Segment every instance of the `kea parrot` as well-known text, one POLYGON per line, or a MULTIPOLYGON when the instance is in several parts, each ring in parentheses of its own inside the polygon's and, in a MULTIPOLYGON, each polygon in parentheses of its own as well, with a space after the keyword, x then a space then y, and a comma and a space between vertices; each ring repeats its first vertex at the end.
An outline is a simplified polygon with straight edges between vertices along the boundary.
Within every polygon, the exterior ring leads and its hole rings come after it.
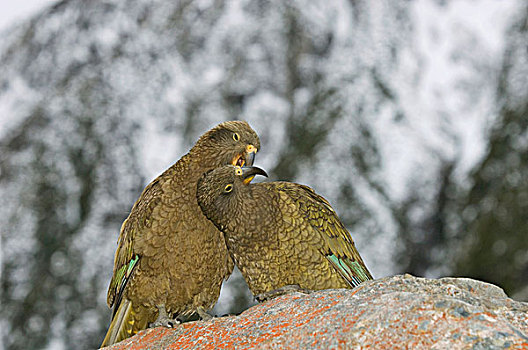
POLYGON ((228 252, 223 234, 204 216, 197 203, 195 185, 204 172, 227 164, 238 165, 252 165, 256 153, 260 147, 259 137, 246 121, 229 121, 220 124, 203 134, 189 152, 145 187, 121 227, 114 263, 113 274, 107 294, 107 303, 113 310, 112 320, 102 345, 107 346, 125 339, 150 326, 171 326, 177 322, 169 317, 187 316, 195 312, 203 319, 211 318, 206 311, 217 301, 223 280, 228 278, 234 266, 228 252))
POLYGON ((224 234, 229 253, 242 273, 252 292, 259 301, 273 297, 278 290, 293 290, 287 287, 295 287, 302 290, 316 290, 336 288, 352 288, 367 280, 371 280, 372 276, 362 260, 350 234, 341 222, 327 200, 313 191, 310 187, 290 182, 269 182, 252 184, 251 180, 257 175, 267 176, 264 170, 253 166, 243 167, 229 165, 206 172, 198 181, 197 192, 198 203, 206 217, 214 223, 224 234))

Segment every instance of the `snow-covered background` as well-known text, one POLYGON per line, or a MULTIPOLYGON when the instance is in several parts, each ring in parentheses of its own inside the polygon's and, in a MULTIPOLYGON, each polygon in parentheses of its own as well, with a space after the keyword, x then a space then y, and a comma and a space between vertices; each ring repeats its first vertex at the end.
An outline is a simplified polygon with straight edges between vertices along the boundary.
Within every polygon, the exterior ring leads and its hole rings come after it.
MULTIPOLYGON (((269 171, 271 178, 306 183, 328 199, 354 236, 358 248, 375 277, 405 272, 432 277, 462 274, 500 284, 510 293, 520 293, 528 284, 527 225, 523 219, 528 200, 526 104, 528 100, 527 6, 521 1, 391 1, 299 0, 282 3, 257 0, 143 1, 95 1, 65 0, 11 15, 0 15, 0 226, 1 295, 0 328, 5 348, 93 348, 100 344, 111 314, 104 302, 120 225, 144 186, 183 155, 203 132, 225 119, 246 119, 260 135, 262 147, 255 163, 269 171)), ((224 286, 215 313, 239 312, 250 303, 250 295, 238 273, 224 286)))
POLYGON ((44 8, 56 2, 56 0, 20 0, 16 1, 4 0, 0 0, 0 31, 10 26, 16 25, 17 23, 25 21, 30 17, 44 8))

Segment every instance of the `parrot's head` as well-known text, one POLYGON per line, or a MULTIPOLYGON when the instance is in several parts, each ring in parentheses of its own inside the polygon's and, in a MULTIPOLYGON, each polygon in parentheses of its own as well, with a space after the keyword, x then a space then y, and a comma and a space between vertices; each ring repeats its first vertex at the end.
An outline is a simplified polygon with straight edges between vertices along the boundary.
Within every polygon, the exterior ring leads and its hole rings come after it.
POLYGON ((246 121, 228 121, 218 125, 201 136, 191 151, 191 152, 202 165, 205 168, 212 169, 226 165, 241 166, 247 165, 249 166, 253 165, 254 159, 257 152, 260 148, 260 141, 258 136, 246 121))
POLYGON ((248 185, 256 175, 268 176, 266 172, 260 168, 252 166, 244 167, 228 165, 208 171, 199 180, 197 186, 197 201, 205 216, 213 222, 220 230, 224 230, 224 226, 227 225, 230 219, 241 214, 240 211, 244 209, 239 207, 241 205, 240 197, 247 193, 248 185))

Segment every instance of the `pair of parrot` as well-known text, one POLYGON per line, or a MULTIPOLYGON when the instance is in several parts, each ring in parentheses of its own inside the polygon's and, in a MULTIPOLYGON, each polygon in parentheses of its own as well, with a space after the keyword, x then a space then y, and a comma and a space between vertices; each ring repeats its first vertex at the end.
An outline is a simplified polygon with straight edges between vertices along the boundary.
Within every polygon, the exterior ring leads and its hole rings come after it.
POLYGON ((172 326, 178 322, 174 317, 197 313, 203 319, 212 318, 207 312, 217 301, 223 280, 228 278, 236 262, 256 299, 264 300, 291 289, 312 290, 335 288, 352 288, 372 277, 356 249, 352 238, 328 202, 307 186, 286 182, 250 183, 257 174, 267 176, 264 170, 253 166, 255 155, 260 148, 260 141, 255 131, 245 121, 229 121, 220 124, 203 134, 189 152, 149 184, 143 191, 121 228, 114 263, 114 269, 107 296, 107 303, 113 310, 112 320, 101 347, 116 343, 150 326, 172 326))

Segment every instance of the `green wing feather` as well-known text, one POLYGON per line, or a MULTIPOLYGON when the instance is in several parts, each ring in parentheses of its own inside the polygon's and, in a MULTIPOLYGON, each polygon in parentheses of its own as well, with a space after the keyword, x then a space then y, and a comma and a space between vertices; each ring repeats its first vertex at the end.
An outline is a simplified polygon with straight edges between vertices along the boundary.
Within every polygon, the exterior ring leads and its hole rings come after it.
POLYGON ((131 275, 139 260, 139 256, 135 255, 127 264, 122 266, 116 273, 114 277, 111 282, 110 288, 117 291, 116 294, 117 297, 114 303, 114 308, 112 317, 114 317, 120 304, 122 300, 124 290, 131 275))
POLYGON ((354 287, 365 281, 373 279, 357 250, 350 234, 340 221, 337 215, 327 200, 313 191, 310 187, 302 185, 290 183, 281 183, 281 190, 287 192, 290 197, 297 203, 300 211, 310 224, 316 231, 320 233, 325 242, 325 249, 321 252, 350 285, 354 287))
POLYGON ((114 272, 108 289, 107 300, 109 307, 113 307, 113 315, 115 315, 123 296, 123 293, 128 282, 140 258, 133 250, 133 239, 135 235, 135 231, 130 222, 130 217, 123 222, 118 243, 118 247, 116 251, 114 265, 114 272))
POLYGON ((354 287, 365 281, 373 279, 370 273, 366 268, 366 267, 357 261, 350 261, 350 259, 344 258, 340 258, 334 255, 326 255, 326 257, 332 264, 336 269, 347 281, 353 287, 354 287))
POLYGON ((114 314, 119 306, 117 301, 121 301, 124 290, 140 258, 134 251, 135 238, 147 229, 149 225, 149 219, 152 212, 159 203, 159 194, 161 190, 158 178, 148 185, 134 205, 129 216, 122 224, 118 241, 118 247, 115 254, 114 267, 114 272, 109 287, 107 297, 107 302, 110 307, 114 307, 114 314))
POLYGON ((134 248, 135 239, 149 228, 150 224, 150 217, 153 210, 159 203, 159 194, 161 190, 158 178, 146 187, 140 197, 134 205, 129 216, 122 224, 118 241, 118 246, 115 255, 113 275, 108 289, 107 300, 109 307, 113 308, 112 320, 104 340, 102 346, 107 346, 126 338, 147 327, 147 319, 137 310, 141 310, 140 305, 133 305, 133 302, 124 298, 125 290, 141 260, 140 255, 136 254, 134 248))

